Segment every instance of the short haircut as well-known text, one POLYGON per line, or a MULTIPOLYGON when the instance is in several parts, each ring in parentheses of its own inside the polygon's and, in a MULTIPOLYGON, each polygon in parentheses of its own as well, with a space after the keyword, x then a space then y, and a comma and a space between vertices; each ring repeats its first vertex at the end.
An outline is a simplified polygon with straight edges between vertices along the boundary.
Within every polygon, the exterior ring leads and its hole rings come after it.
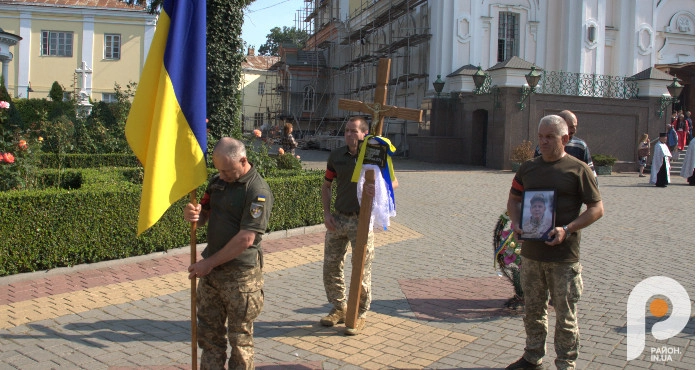
POLYGON ((228 137, 222 137, 219 141, 214 148, 214 153, 223 155, 229 157, 233 159, 237 159, 242 157, 246 157, 246 149, 244 144, 240 141, 236 139, 228 137))
POLYGON ((566 122, 561 116, 557 115, 549 115, 542 118, 539 123, 538 127, 538 131, 543 126, 554 126, 557 134, 560 136, 568 135, 568 127, 566 122))
POLYGON ((369 130, 369 125, 366 119, 360 116, 353 116, 347 121, 349 122, 358 121, 359 123, 359 128, 361 132, 368 132, 369 130))
POLYGON ((530 204, 532 205, 536 202, 540 202, 546 205, 546 201, 544 195, 540 193, 538 193, 534 195, 533 196, 530 200, 530 204))

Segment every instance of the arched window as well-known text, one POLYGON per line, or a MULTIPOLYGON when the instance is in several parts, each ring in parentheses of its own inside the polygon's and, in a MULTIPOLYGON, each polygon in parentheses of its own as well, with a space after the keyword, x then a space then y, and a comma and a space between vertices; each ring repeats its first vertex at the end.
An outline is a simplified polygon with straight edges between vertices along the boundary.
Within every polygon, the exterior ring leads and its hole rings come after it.
POLYGON ((311 86, 306 86, 304 89, 303 107, 303 111, 306 112, 310 112, 314 111, 314 106, 315 102, 314 95, 314 88, 311 86))

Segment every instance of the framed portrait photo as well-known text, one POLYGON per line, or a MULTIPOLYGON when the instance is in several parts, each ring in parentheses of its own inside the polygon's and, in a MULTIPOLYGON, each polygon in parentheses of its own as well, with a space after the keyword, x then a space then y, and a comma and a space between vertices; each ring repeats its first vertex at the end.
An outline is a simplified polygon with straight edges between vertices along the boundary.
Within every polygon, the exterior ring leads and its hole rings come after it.
POLYGON ((523 192, 523 202, 521 206, 521 228, 523 232, 520 236, 520 240, 528 240, 543 241, 552 240, 547 234, 554 228, 556 204, 556 189, 528 189, 523 192))

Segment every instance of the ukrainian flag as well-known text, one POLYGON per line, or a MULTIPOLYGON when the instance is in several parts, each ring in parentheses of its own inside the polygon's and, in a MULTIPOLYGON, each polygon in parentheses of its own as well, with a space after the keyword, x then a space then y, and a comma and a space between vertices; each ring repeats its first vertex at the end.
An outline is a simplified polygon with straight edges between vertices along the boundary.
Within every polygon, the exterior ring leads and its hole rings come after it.
POLYGON ((206 181, 206 48, 206 0, 165 0, 160 14, 155 33, 127 121, 125 130, 127 141, 144 168, 144 178, 141 199, 137 235, 155 224, 172 204, 206 181))

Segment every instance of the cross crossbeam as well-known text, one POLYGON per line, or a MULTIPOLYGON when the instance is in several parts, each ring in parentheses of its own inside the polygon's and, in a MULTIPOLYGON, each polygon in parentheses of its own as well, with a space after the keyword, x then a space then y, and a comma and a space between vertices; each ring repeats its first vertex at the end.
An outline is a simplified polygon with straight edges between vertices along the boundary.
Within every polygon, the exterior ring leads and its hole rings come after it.
POLYGON ((385 117, 397 118, 415 121, 422 121, 422 110, 416 109, 396 107, 397 106, 386 105, 386 101, 388 90, 388 84, 391 59, 385 58, 380 58, 377 71, 377 80, 374 101, 370 103, 355 100, 343 99, 338 99, 338 108, 344 110, 356 111, 366 113, 372 115, 372 128, 371 132, 373 135, 380 136, 383 129, 383 122, 385 117))

